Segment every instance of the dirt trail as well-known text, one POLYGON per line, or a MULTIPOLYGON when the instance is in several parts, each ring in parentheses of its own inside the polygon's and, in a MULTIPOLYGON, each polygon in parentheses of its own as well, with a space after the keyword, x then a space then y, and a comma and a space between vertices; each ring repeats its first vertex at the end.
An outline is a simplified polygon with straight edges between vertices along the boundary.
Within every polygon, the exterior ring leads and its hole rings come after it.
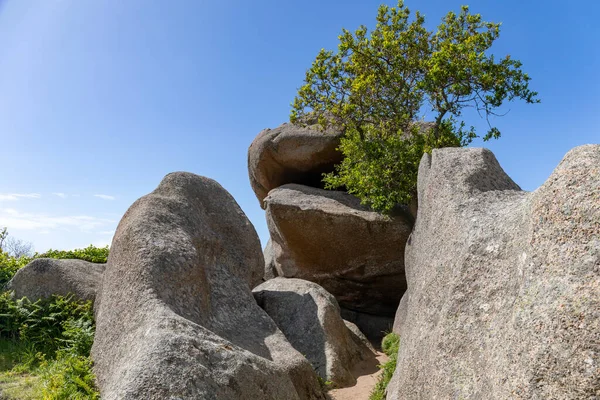
POLYGON ((368 360, 357 365, 353 370, 353 375, 357 378, 357 382, 354 386, 338 389, 329 390, 328 395, 331 400, 368 400, 370 394, 376 383, 382 371, 377 365, 382 364, 387 361, 388 357, 383 352, 377 352, 376 360, 374 359, 368 360))

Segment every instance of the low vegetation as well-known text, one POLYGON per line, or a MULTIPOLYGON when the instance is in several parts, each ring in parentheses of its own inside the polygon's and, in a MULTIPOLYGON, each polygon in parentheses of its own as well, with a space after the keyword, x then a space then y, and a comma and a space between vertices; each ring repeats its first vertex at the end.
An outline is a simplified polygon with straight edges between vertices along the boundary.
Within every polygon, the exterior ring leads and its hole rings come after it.
MULTIPOLYGON (((91 302, 81 302, 70 297, 55 296, 49 299, 32 302, 26 298, 18 299, 11 298, 11 293, 2 291, 0 295, 0 399, 98 399, 99 395, 95 386, 90 355, 95 329, 91 302)), ((0 250, 0 287, 4 286, 18 270, 35 258, 45 257, 56 258, 81 259, 92 262, 106 262, 109 249, 90 246, 84 249, 65 251, 51 250, 45 253, 28 256, 14 257, 0 250)))
POLYGON ((396 368, 397 358, 400 342, 400 337, 394 333, 389 333, 382 339, 382 349, 389 358, 388 361, 381 365, 382 373, 368 400, 385 400, 386 396, 386 389, 393 375, 396 368))

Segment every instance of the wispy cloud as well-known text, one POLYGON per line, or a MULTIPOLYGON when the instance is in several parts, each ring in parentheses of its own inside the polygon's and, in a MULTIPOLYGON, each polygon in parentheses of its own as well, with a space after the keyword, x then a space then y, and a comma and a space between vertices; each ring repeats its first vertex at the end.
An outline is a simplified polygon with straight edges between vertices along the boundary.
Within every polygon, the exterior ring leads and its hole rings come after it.
POLYGON ((37 193, 0 193, 0 201, 15 201, 19 199, 20 198, 29 198, 36 199, 41 198, 41 195, 37 193))
POLYGON ((110 230, 106 231, 102 231, 98 232, 98 234, 103 235, 113 235, 115 234, 115 230, 110 230))
POLYGON ((56 196, 64 199, 68 197, 68 195, 64 193, 58 192, 54 192, 56 193, 51 193, 56 196))
POLYGON ((27 213, 20 212, 14 209, 6 208, 0 210, 0 220, 4 226, 18 230, 32 230, 45 231, 61 229, 73 230, 78 230, 84 232, 91 232, 102 228, 106 229, 112 227, 116 224, 115 220, 108 219, 85 215, 54 216, 45 214, 27 213))
POLYGON ((94 197, 97 197, 106 200, 114 200, 117 198, 114 196, 102 194, 95 194, 94 197))

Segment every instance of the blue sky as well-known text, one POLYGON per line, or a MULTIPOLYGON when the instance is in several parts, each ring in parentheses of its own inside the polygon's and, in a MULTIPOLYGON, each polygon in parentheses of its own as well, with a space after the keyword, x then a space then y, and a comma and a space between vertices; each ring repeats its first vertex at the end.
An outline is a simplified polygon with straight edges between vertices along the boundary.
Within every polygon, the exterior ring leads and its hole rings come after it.
MULTIPOLYGON (((268 236, 264 215, 248 183, 246 160, 248 146, 261 129, 276 126, 288 119, 289 105, 309 66, 320 48, 334 48, 341 28, 355 29, 360 24, 372 26, 379 1, 356 0, 334 1, 178 1, 115 0, 93 1, 69 0, 0 0, 0 218, 0 226, 7 226, 13 236, 33 243, 37 251, 109 244, 120 217, 135 199, 153 190, 165 174, 181 169, 214 178, 230 191, 255 226, 264 244, 268 236)), ((504 109, 509 115, 494 120, 504 135, 499 141, 486 143, 512 178, 526 190, 533 190, 543 183, 567 151, 577 145, 600 142, 600 83, 599 26, 600 1, 500 1, 408 0, 406 5, 425 14, 428 26, 433 28, 445 13, 467 3, 487 20, 503 23, 501 36, 492 51, 521 60, 543 102, 539 105, 509 104, 504 109)), ((486 128, 483 120, 470 120, 476 127, 486 128)))

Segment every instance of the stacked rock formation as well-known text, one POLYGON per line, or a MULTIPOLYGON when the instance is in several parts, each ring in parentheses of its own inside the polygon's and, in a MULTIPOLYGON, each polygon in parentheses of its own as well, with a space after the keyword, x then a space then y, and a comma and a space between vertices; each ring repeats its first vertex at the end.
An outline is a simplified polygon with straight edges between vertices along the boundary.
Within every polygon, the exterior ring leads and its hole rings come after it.
POLYGON ((408 210, 403 214, 391 217, 377 213, 360 204, 357 198, 345 192, 322 190, 321 185, 322 173, 333 170, 342 157, 336 149, 339 144, 340 134, 334 131, 323 132, 314 127, 301 127, 291 124, 284 124, 276 129, 262 131, 250 146, 248 155, 250 183, 266 214, 271 239, 265 250, 265 279, 275 276, 304 279, 317 283, 334 295, 342 308, 342 314, 357 323, 363 332, 375 339, 391 329, 394 314, 406 286, 404 272, 404 246, 412 228, 413 219, 408 210))
POLYGON ((333 129, 323 132, 311 127, 302 127, 291 124, 284 124, 274 129, 266 129, 260 132, 250 146, 248 154, 248 165, 250 182, 251 186, 263 208, 265 208, 263 201, 271 190, 287 183, 296 183, 311 186, 321 187, 322 174, 333 171, 335 165, 342 160, 342 155, 337 151, 342 133, 333 129))
POLYGON ((189 173, 174 173, 166 176, 155 191, 135 202, 122 219, 115 235, 107 264, 94 264, 79 260, 36 259, 19 271, 7 286, 18 296, 35 300, 56 294, 65 295, 73 294, 81 300, 95 300, 96 333, 92 353, 98 386, 104 399, 196 399, 317 400, 325 398, 317 375, 341 388, 357 382, 351 371, 358 362, 375 363, 375 352, 368 341, 356 326, 342 319, 339 306, 334 297, 315 283, 297 279, 273 279, 251 290, 263 280, 265 264, 256 232, 233 198, 215 181, 189 173))
POLYGON ((401 337, 397 368, 388 390, 387 400, 433 398, 498 399, 592 399, 600 396, 600 145, 587 145, 575 149, 568 153, 544 185, 532 193, 523 192, 502 170, 492 153, 483 149, 441 149, 423 157, 418 174, 419 204, 417 222, 406 249, 406 268, 408 287, 398 311, 395 329, 401 337))

